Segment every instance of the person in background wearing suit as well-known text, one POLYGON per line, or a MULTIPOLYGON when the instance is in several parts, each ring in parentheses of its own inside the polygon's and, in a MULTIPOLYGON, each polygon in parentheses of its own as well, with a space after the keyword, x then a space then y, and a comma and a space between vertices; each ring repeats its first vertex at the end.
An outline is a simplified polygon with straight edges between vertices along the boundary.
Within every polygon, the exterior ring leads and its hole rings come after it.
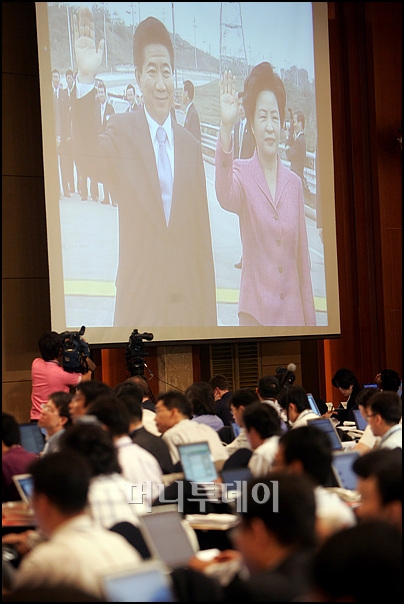
POLYGON ((139 106, 136 99, 136 90, 134 86, 134 85, 129 83, 126 88, 125 95, 126 100, 130 103, 130 105, 126 110, 126 112, 132 111, 136 111, 139 107, 139 106))
POLYGON ((97 158, 99 172, 109 174, 114 197, 119 207, 119 248, 114 325, 128 327, 135 321, 143 325, 163 326, 212 326, 217 324, 215 278, 205 176, 201 146, 187 130, 172 119, 170 112, 174 96, 174 52, 170 35, 162 22, 153 17, 148 17, 139 24, 134 33, 133 44, 136 81, 143 96, 144 104, 140 111, 117 114, 110 119, 105 133, 98 136, 91 119, 95 100, 94 79, 102 64, 104 40, 96 48, 92 13, 84 7, 73 20, 76 59, 78 70, 76 85, 78 97, 73 112, 77 135, 82 141, 82 152, 97 158), (163 297, 157 312, 150 303, 150 292, 159 290, 163 297), (139 262, 136 256, 147 248, 147 262, 139 262), (133 224, 141 225, 134 238, 133 224))
POLYGON ((316 319, 310 269, 310 261, 306 226, 303 189, 301 179, 283 165, 279 155, 279 147, 285 116, 286 94, 284 84, 267 61, 255 66, 244 82, 243 104, 256 141, 256 149, 251 159, 234 159, 232 132, 237 115, 237 98, 234 78, 230 71, 225 71, 220 82, 221 121, 215 157, 215 182, 217 198, 222 208, 239 216, 243 255, 238 312, 240 326, 261 326, 316 325, 316 319))
POLYGON ((231 426, 234 420, 230 407, 230 400, 233 394, 233 393, 230 389, 230 384, 228 378, 220 374, 210 377, 209 383, 213 391, 215 403, 216 413, 222 420, 225 426, 231 426))
POLYGON ((305 117, 302 111, 298 111, 293 114, 293 128, 294 136, 293 143, 286 150, 286 156, 290 162, 290 169, 298 175, 304 183, 304 170, 306 158, 306 143, 304 131, 305 125, 305 117))
MULTIPOLYGON (((115 114, 115 111, 112 105, 107 99, 106 87, 104 82, 99 82, 98 89, 97 98, 99 102, 100 132, 105 132, 107 125, 108 121, 111 116, 115 114)), ((103 187, 103 198, 101 201, 102 204, 109 205, 117 205, 113 202, 109 187, 107 183, 101 174, 100 176, 103 187)))
POLYGON ((183 86, 182 103, 185 110, 185 118, 184 127, 201 143, 201 136, 200 121, 198 113, 193 101, 194 99, 194 84, 189 80, 185 80, 183 86))

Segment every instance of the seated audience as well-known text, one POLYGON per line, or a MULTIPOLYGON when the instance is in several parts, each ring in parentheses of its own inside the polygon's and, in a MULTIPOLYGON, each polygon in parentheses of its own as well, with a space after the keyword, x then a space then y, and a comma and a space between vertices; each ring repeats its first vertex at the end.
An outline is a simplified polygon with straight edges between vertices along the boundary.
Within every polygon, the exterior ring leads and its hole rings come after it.
POLYGON ((389 369, 384 369, 375 376, 375 381, 379 389, 383 391, 388 391, 399 392, 401 385, 402 381, 399 375, 395 370, 389 369))
POLYGON ((214 397, 211 386, 206 382, 195 382, 186 389, 185 395, 191 404, 192 408, 192 421, 205 424, 217 431, 224 427, 224 423, 223 422, 216 413, 214 397))
POLYGON ((282 388, 279 394, 279 403, 286 413, 288 422, 292 429, 306 425, 309 419, 314 419, 319 418, 311 409, 305 390, 301 386, 293 385, 282 388))
POLYGON ((355 375, 352 371, 346 368, 340 368, 335 373, 332 379, 332 385, 337 388, 344 399, 346 399, 346 405, 344 406, 341 401, 340 406, 335 409, 332 416, 337 418, 342 425, 344 421, 354 421, 353 410, 358 408, 356 400, 356 396, 362 388, 355 375))
POLYGON ((156 424, 169 448, 173 465, 177 464, 180 460, 177 445, 196 442, 207 441, 211 451, 212 457, 219 472, 228 456, 226 448, 222 443, 216 431, 208 425, 199 423, 191 420, 192 414, 192 409, 191 404, 185 395, 179 391, 171 390, 158 395, 156 402, 156 424))
POLYGON ((281 390, 281 385, 277 376, 273 375, 262 376, 258 381, 257 392, 260 401, 273 406, 277 411, 281 421, 281 432, 285 432, 289 429, 286 423, 286 416, 285 412, 280 405, 277 398, 281 390))
POLYGON ((247 449, 251 450, 251 447, 245 433, 243 421, 243 412, 247 406, 255 402, 259 402, 259 398, 256 392, 249 388, 243 388, 234 392, 230 400, 230 408, 235 422, 240 428, 240 434, 229 444, 225 446, 230 458, 238 449, 247 449))
POLYGON ((402 413, 402 400, 396 392, 388 391, 382 391, 373 395, 369 400, 366 418, 375 437, 380 437, 380 441, 377 446, 381 448, 388 448, 393 449, 397 447, 402 448, 402 425, 401 421, 402 413))
POLYGON ((142 375, 134 375, 127 378, 126 382, 132 383, 137 385, 141 388, 143 393, 142 400, 142 406, 143 410, 148 410, 155 413, 155 404, 151 398, 151 393, 146 378, 142 375))
POLYGON ((278 448, 279 437, 281 433, 280 417, 277 410, 271 406, 258 402, 247 406, 243 413, 243 422, 247 438, 253 452, 248 464, 248 466, 253 476, 265 476, 271 470, 275 455, 278 448))
POLYGON ((15 589, 25 588, 29 589, 60 586, 76 587, 91 595, 103 598, 101 578, 104 573, 136 566, 141 563, 141 558, 133 547, 121 536, 98 525, 86 512, 88 492, 91 478, 91 470, 86 458, 70 450, 69 454, 58 452, 37 460, 30 466, 34 487, 32 503, 39 527, 48 538, 24 556, 16 572, 15 589))
POLYGON ((129 393, 130 395, 135 394, 138 399, 140 391, 141 397, 140 402, 142 410, 142 426, 149 432, 156 436, 160 436, 160 433, 157 429, 155 419, 155 405, 148 397, 148 386, 145 379, 140 375, 132 376, 125 381, 115 386, 114 393, 118 395, 129 393))
POLYGON ((312 426, 300 426, 282 435, 279 441, 279 445, 274 462, 274 469, 296 474, 305 474, 311 481, 314 487, 316 502, 317 532, 319 539, 323 540, 336 531, 349 526, 356 524, 355 514, 346 502, 341 499, 338 495, 327 488, 331 484, 332 470, 332 451, 330 442, 326 433, 312 426))
MULTIPOLYGON (((363 433, 356 444, 353 448, 361 454, 369 452, 373 448, 380 442, 380 437, 375 437, 369 424, 367 424, 363 433)), ((359 410, 363 418, 367 421, 367 410, 370 405, 369 398, 378 391, 377 387, 363 388, 358 394, 356 398, 359 410)))
POLYGON ((72 397, 71 393, 59 391, 51 394, 46 404, 42 406, 41 413, 38 420, 38 425, 46 431, 45 444, 41 456, 56 452, 60 449, 60 439, 63 435, 66 429, 72 425, 69 407, 72 397))
POLYGON ((209 383, 212 388, 214 396, 216 413, 223 421, 224 425, 231 426, 233 419, 230 408, 230 400, 233 393, 230 389, 230 383, 227 377, 221 374, 216 374, 210 378, 209 383))
POLYGON ((3 412, 2 415, 2 502, 22 500, 12 479, 13 475, 26 473, 30 463, 38 457, 35 454, 27 451, 21 444, 21 439, 19 426, 14 417, 10 414, 3 412))
POLYGON ((77 418, 87 414, 87 408, 93 400, 95 400, 98 396, 111 393, 112 389, 106 383, 96 380, 92 380, 84 382, 80 382, 77 386, 69 407, 72 420, 74 423, 77 418))

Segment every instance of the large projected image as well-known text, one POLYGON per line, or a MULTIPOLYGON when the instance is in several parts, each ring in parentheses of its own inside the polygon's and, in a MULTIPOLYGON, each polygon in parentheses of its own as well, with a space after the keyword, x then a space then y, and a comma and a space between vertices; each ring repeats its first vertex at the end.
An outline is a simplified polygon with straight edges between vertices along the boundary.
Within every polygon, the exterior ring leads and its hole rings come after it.
POLYGON ((86 339, 95 345, 125 342, 133 328, 153 333, 156 341, 188 341, 239 338, 328 336, 340 333, 339 322, 327 29, 327 3, 284 2, 276 3, 119 3, 41 3, 36 3, 40 76, 52 326, 58 332, 86 327, 86 339))

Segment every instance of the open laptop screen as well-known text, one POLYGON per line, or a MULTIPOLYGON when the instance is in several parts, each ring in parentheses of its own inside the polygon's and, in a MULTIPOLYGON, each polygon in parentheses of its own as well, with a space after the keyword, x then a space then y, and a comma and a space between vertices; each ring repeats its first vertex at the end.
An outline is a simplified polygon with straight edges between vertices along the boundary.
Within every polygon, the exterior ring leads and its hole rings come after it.
POLYGON ((316 402, 313 395, 311 393, 307 393, 307 396, 311 409, 316 415, 321 416, 321 414, 319 410, 316 402))
POLYGON ((107 574, 102 579, 104 593, 108 602, 174 602, 178 600, 175 597, 171 580, 161 563, 154 561, 147 561, 138 566, 123 572, 107 574))
POLYGON ((33 489, 33 479, 31 474, 26 473, 24 474, 14 475, 12 478, 21 497, 21 499, 27 503, 30 503, 32 499, 33 489))
POLYGON ((45 441, 44 436, 42 432, 40 427, 35 423, 22 423, 24 424, 19 424, 19 428, 21 440, 21 445, 25 450, 33 453, 38 454, 44 449, 45 441))
POLYGON ((368 424, 367 420, 363 417, 359 409, 354 409, 353 411, 355 424, 357 429, 360 430, 364 431, 366 428, 368 424))
POLYGON ((343 446, 340 438, 334 426, 329 418, 321 418, 315 419, 308 420, 308 424, 324 431, 328 436, 330 440, 332 449, 338 451, 343 450, 343 446))
POLYGON ((353 468, 353 464, 359 455, 358 451, 350 451, 352 452, 339 453, 333 455, 332 466, 335 477, 339 486, 349 490, 356 490, 358 477, 353 468))
POLYGON ((202 442, 192 443, 177 445, 183 470, 186 480, 199 483, 211 482, 217 479, 217 472, 213 461, 211 452, 208 443, 206 441, 202 442))

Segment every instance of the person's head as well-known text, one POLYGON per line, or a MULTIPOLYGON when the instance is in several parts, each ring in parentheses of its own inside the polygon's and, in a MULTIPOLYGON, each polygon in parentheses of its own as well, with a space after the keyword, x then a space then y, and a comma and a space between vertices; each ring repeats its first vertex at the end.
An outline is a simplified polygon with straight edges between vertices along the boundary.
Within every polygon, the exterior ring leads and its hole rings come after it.
POLYGON ((274 464, 274 469, 300 474, 305 473, 315 485, 329 486, 332 473, 332 450, 330 441, 326 433, 313 426, 307 426, 298 427, 283 434, 279 441, 278 449, 275 455, 274 464))
POLYGON ((246 116, 243 101, 243 92, 241 91, 240 90, 237 94, 237 98, 238 112, 240 120, 244 120, 244 119, 246 116))
POLYGON ((370 403, 367 409, 366 418, 375 436, 382 436, 390 428, 394 425, 399 423, 402 415, 402 400, 396 392, 388 391, 381 391, 375 393, 370 399, 370 403))
POLYGON ((399 375, 395 370, 389 369, 384 369, 376 376, 376 380, 378 384, 380 389, 384 391, 389 391, 398 392, 401 384, 401 379, 399 375))
POLYGON ((293 116, 293 123, 294 129, 296 133, 304 131, 305 125, 305 117, 303 112, 301 111, 296 111, 293 116))
POLYGON ((224 393, 228 392, 230 387, 230 383, 227 377, 221 374, 216 374, 210 378, 209 383, 212 389, 214 394, 215 400, 222 397, 224 393))
POLYGON ((74 451, 64 451, 41 457, 35 461, 27 468, 33 479, 33 491, 32 504, 39 527, 48 535, 66 519, 80 514, 85 511, 91 474, 90 466, 85 457, 74 451))
POLYGON ((149 387, 147 381, 144 376, 140 375, 133 375, 135 376, 131 376, 124 381, 126 382, 135 384, 141 388, 143 393, 143 398, 142 400, 148 399, 150 395, 149 391, 149 387))
POLYGON ((38 341, 38 345, 41 356, 43 360, 47 361, 51 361, 58 360, 62 350, 62 337, 58 333, 54 331, 50 331, 42 335, 38 341))
POLYGON ((246 407, 255 402, 259 402, 259 398, 257 393, 253 390, 249 388, 241 388, 233 393, 230 400, 230 407, 233 417, 235 421, 239 426, 243 427, 243 413, 246 407))
POLYGON ((102 395, 111 393, 112 391, 111 387, 101 381, 95 380, 88 380, 86 381, 81 381, 77 386, 70 405, 70 411, 73 422, 78 417, 87 414, 87 408, 93 400, 102 395))
POLYGON ((19 425, 14 416, 8 413, 4 412, 2 414, 2 439, 3 445, 7 448, 11 447, 14 445, 21 445, 21 437, 20 432, 19 425))
POLYGON ((60 74, 59 70, 55 68, 55 69, 52 70, 52 82, 53 86, 55 89, 59 88, 60 84, 60 74))
POLYGON ((373 601, 384 601, 387 593, 389 602, 402 602, 402 547, 400 534, 390 525, 381 521, 369 521, 349 528, 342 529, 329 537, 320 547, 314 556, 313 573, 313 592, 307 601, 316 602, 358 602, 367 603, 373 601))
POLYGON ((189 80, 185 80, 183 86, 183 103, 186 107, 187 106, 193 101, 194 97, 194 84, 189 80))
POLYGON ((174 99, 174 83, 173 79, 174 63, 174 52, 170 34, 162 22, 151 16, 140 22, 134 33, 133 44, 133 51, 136 81, 143 96, 144 104, 148 112, 155 121, 162 125, 168 116, 174 99))
POLYGON ((353 464, 353 468, 358 477, 357 489, 360 495, 359 505, 355 509, 355 513, 360 521, 381 519, 393 523, 401 532, 402 526, 402 449, 375 449, 357 458, 353 464))
POLYGON ((267 62, 262 62, 254 67, 244 82, 243 101, 245 112, 255 138, 259 157, 272 157, 277 154, 285 117, 286 95, 284 84, 279 76, 275 73, 271 64, 267 62))
POLYGON ((338 388, 343 397, 347 397, 351 395, 354 388, 360 388, 359 383, 354 373, 350 370, 346 368, 339 368, 335 373, 331 380, 334 387, 338 388))
POLYGON ((258 381, 257 392, 261 400, 272 399, 276 399, 281 389, 280 383, 278 378, 274 375, 269 375, 261 377, 258 381))
POLYGON ((61 452, 72 450, 84 456, 89 463, 91 470, 91 475, 96 476, 104 474, 121 473, 121 468, 119 464, 117 450, 114 444, 110 433, 97 424, 75 424, 69 430, 65 432, 61 439, 61 452))
POLYGON ((156 402, 156 414, 155 418, 156 426, 159 432, 163 433, 184 419, 190 419, 192 415, 192 407, 190 402, 187 398, 184 393, 174 390, 170 390, 158 395, 156 402))
POLYGON ((72 70, 70 69, 68 69, 65 75, 68 88, 71 90, 74 84, 74 74, 72 70))
POLYGON ((46 430, 48 437, 70 426, 72 422, 70 412, 70 404, 73 398, 72 394, 60 391, 56 391, 50 395, 46 404, 42 405, 40 416, 38 421, 38 425, 46 430))
POLYGON ((114 393, 116 398, 123 401, 129 414, 130 420, 130 425, 137 425, 141 423, 143 413, 142 402, 144 395, 144 391, 138 383, 126 381, 114 387, 114 393))
POLYGON ((315 524, 316 520, 315 511, 315 501, 312 486, 304 476, 294 476, 281 472, 273 472, 267 476, 248 481, 247 490, 246 509, 240 513, 241 522, 235 530, 234 542, 236 547, 242 554, 246 565, 252 573, 259 572, 281 562, 286 550, 310 547, 315 546, 315 524))
POLYGON ((128 84, 126 88, 125 95, 126 99, 131 105, 135 104, 136 100, 136 90, 133 84, 128 84))
POLYGON ((100 82, 98 83, 97 92, 97 96, 101 104, 103 104, 106 100, 107 97, 106 92, 106 87, 104 82, 100 82))
POLYGON ((214 397, 211 386, 206 382, 195 382, 186 389, 185 394, 192 407, 192 413, 197 416, 205 414, 215 415, 216 413, 214 397))
POLYGON ((278 413, 274 407, 260 402, 256 402, 244 408, 243 415, 243 423, 247 438, 253 450, 254 450, 266 439, 275 435, 280 435, 280 419, 278 413))
POLYGON ((104 428, 108 430, 113 438, 117 438, 128 434, 129 430, 130 420, 129 413, 126 406, 123 401, 118 398, 112 393, 104 395, 102 395, 96 398, 87 408, 87 414, 95 416, 104 428))
POLYGON ((310 404, 308 400, 307 394, 301 386, 295 385, 282 388, 278 396, 278 401, 287 414, 287 417, 290 422, 294 423, 301 413, 305 410, 310 408, 310 404))

